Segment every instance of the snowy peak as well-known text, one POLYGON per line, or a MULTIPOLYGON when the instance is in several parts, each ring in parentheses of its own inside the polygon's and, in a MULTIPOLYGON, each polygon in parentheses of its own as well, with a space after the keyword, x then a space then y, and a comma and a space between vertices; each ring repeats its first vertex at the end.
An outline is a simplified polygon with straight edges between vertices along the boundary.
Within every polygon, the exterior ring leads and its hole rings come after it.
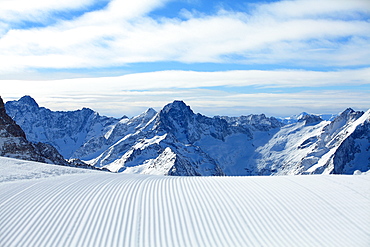
MULTIPOLYGON (((33 98, 29 96, 24 96, 18 100, 10 101, 6 102, 5 107, 7 111, 7 113, 14 119, 14 111, 15 109, 19 118, 26 119, 25 115, 29 115, 26 113, 32 113, 39 112, 41 108, 39 106, 33 98)), ((17 123, 20 124, 20 119, 16 119, 17 123)))
POLYGON ((338 116, 335 114, 312 114, 305 112, 303 112, 297 115, 293 115, 289 117, 283 118, 277 118, 279 121, 285 124, 291 124, 296 123, 300 121, 303 122, 308 119, 307 124, 316 122, 316 123, 321 121, 323 120, 330 121, 334 119, 334 118, 338 116), (321 120, 319 119, 320 117, 321 119, 321 120))
POLYGON ((21 97, 18 101, 19 104, 23 105, 27 105, 31 107, 35 107, 38 108, 39 106, 35 100, 30 96, 26 95, 26 96, 21 97))
POLYGON ((200 138, 196 132, 195 120, 195 115, 191 109, 182 101, 174 101, 174 102, 166 105, 158 114, 155 120, 156 121, 154 129, 159 133, 163 132, 172 134, 176 136, 178 140, 185 142, 193 141, 194 137, 195 139, 200 138))
POLYGON ((193 143, 205 136, 210 136, 215 139, 224 140, 225 137, 233 133, 240 132, 249 132, 241 128, 229 125, 224 119, 218 118, 210 118, 200 114, 194 114, 190 107, 181 101, 174 101, 174 102, 165 106, 159 113, 156 120, 157 121, 156 126, 158 132, 167 132, 176 136, 177 140, 186 143, 193 143))
POLYGON ((144 113, 144 115, 153 117, 157 112, 152 108, 148 108, 144 113))
POLYGON ((343 128, 347 128, 349 124, 353 123, 355 121, 361 117, 364 113, 363 111, 355 111, 351 108, 347 108, 346 110, 341 113, 332 121, 330 123, 325 129, 325 130, 330 137, 328 138, 332 138, 343 130, 343 128))
POLYGON ((306 125, 311 124, 316 124, 322 121, 323 121, 321 117, 317 115, 310 114, 307 114, 299 116, 297 120, 299 121, 297 122, 304 122, 306 125))
POLYGON ((176 100, 171 103, 170 103, 163 107, 164 108, 160 111, 164 114, 173 115, 190 115, 194 114, 190 107, 191 106, 186 105, 183 101, 181 101, 176 100))
POLYGON ((155 115, 156 117, 157 112, 153 109, 152 108, 148 108, 146 111, 138 116, 135 117, 130 120, 129 121, 131 125, 136 125, 136 127, 134 128, 138 129, 144 127, 152 120, 155 115))
POLYGON ((174 101, 174 102, 166 105, 159 113, 159 117, 158 121, 162 122, 162 127, 170 131, 174 131, 185 128, 186 129, 193 121, 194 123, 194 114, 190 107, 186 105, 183 101, 174 101))
POLYGON ((333 121, 339 121, 343 119, 348 122, 350 121, 354 121, 356 120, 364 114, 364 112, 362 111, 354 111, 353 109, 349 108, 346 109, 346 110, 339 114, 339 116, 333 121))
POLYGON ((348 127, 343 129, 341 133, 337 134, 343 136, 343 140, 339 145, 331 161, 334 166, 333 173, 340 174, 353 174, 356 170, 360 170, 365 171, 370 170, 370 144, 369 146, 370 138, 370 109, 355 121, 348 125, 348 127))

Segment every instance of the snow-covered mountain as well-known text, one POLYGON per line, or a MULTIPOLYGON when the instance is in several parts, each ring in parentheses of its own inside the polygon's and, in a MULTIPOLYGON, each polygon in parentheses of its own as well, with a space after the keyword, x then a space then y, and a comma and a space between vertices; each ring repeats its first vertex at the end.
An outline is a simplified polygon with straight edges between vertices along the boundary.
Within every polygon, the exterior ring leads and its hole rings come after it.
POLYGON ((308 115, 320 117, 323 120, 327 121, 331 121, 335 119, 338 115, 336 114, 310 114, 306 112, 303 112, 297 115, 293 115, 289 117, 282 118, 282 117, 277 118, 278 120, 284 124, 289 124, 296 123, 301 119, 308 115))
POLYGON ((61 165, 67 165, 68 163, 58 152, 53 146, 46 144, 38 142, 34 143, 28 141, 24 132, 21 128, 12 118, 8 116, 5 110, 3 101, 0 96, 0 156, 12 157, 13 158, 28 160, 61 165))
POLYGON ((237 117, 216 116, 212 118, 194 113, 183 101, 174 101, 158 112, 151 109, 136 117, 119 119, 103 117, 89 109, 70 112, 54 112, 39 106, 30 96, 24 96, 20 100, 7 102, 5 106, 8 112, 25 131, 30 140, 53 144, 66 158, 78 158, 93 166, 106 168, 114 172, 174 175, 272 175, 329 173, 352 174, 355 170, 366 171, 370 169, 369 112, 356 112, 351 109, 346 110, 333 120, 323 120, 319 115, 301 114, 288 124, 273 117, 267 117, 263 114, 237 117))
POLYGON ((105 117, 87 108, 75 111, 52 111, 43 107, 39 107, 35 100, 29 96, 25 96, 17 101, 8 101, 5 105, 6 111, 22 128, 25 132, 29 141, 34 142, 40 142, 50 144, 56 148, 65 158, 70 158, 77 148, 78 148, 91 138, 98 136, 108 131, 111 125, 119 121, 119 119, 105 117))
POLYGON ((323 121, 316 116, 307 115, 296 123, 284 126, 264 145, 258 148, 255 156, 258 169, 261 175, 267 175, 273 173, 280 175, 289 174, 320 174, 324 173, 351 174, 356 170, 366 171, 370 169, 370 160, 369 143, 370 145, 369 131, 370 111, 365 112, 356 112, 351 109, 347 109, 332 121, 323 121))

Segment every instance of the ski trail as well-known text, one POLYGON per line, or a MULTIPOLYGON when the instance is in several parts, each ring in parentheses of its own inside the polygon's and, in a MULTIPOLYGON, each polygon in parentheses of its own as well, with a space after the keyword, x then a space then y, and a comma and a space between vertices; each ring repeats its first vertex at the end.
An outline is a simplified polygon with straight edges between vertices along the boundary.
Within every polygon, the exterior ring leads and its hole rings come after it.
MULTIPOLYGON (((348 203, 348 199, 342 195, 348 187, 347 187, 337 181, 337 185, 330 181, 326 175, 322 180, 322 184, 326 190, 330 190, 332 193, 323 193, 322 187, 318 188, 318 186, 310 181, 308 181, 304 184, 298 183, 295 181, 291 181, 295 186, 299 186, 303 191, 312 195, 312 202, 316 202, 326 209, 325 211, 330 211, 330 214, 320 214, 321 219, 326 219, 321 223, 325 224, 330 221, 332 223, 326 227, 331 227, 336 233, 331 240, 331 244, 334 246, 339 246, 343 244, 343 240, 340 238, 353 239, 350 243, 348 240, 348 245, 354 245, 358 246, 362 243, 356 241, 364 235, 367 235, 370 243, 370 231, 363 229, 369 229, 370 225, 370 212, 366 211, 363 215, 354 214, 352 213, 358 209, 370 207, 370 201, 360 195, 356 204, 348 203), (343 225, 356 229, 354 232, 344 231, 341 229, 343 225), (366 220, 364 222, 364 216, 366 220)), ((355 190, 349 189, 349 193, 344 193, 348 195, 355 190)), ((355 192, 357 197, 359 195, 355 192)), ((316 212, 312 212, 313 215, 316 212)))
POLYGON ((6 229, 10 231, 5 234, 4 241, 12 243, 17 242, 16 239, 18 235, 23 235, 22 239, 19 239, 18 246, 27 246, 28 241, 32 241, 31 234, 34 233, 40 233, 36 230, 41 226, 40 223, 44 219, 44 212, 52 212, 45 209, 54 204, 52 204, 57 197, 67 190, 74 184, 79 183, 74 178, 70 178, 63 181, 63 186, 58 186, 54 192, 51 197, 44 197, 45 194, 52 191, 51 187, 44 187, 39 185, 43 184, 41 182, 31 186, 33 187, 33 193, 25 193, 25 196, 23 193, 19 194, 19 198, 12 204, 13 208, 17 207, 16 214, 18 210, 19 211, 24 214, 20 217, 11 217, 12 221, 8 222, 11 224, 16 224, 20 227, 12 229, 6 229), (32 210, 28 210, 23 202, 25 200, 33 202, 37 206, 32 210), (21 197, 22 202, 18 203, 21 197))
POLYGON ((33 247, 44 246, 98 246, 185 246, 335 246, 370 246, 370 198, 367 193, 370 186, 369 178, 362 176, 303 176, 281 177, 174 177, 101 173, 82 173, 40 179, 5 182, 0 183, 0 247, 21 246, 33 247))
POLYGON ((174 245, 179 246, 183 243, 183 239, 182 241, 179 236, 180 236, 179 232, 182 232, 182 228, 180 224, 181 220, 179 220, 179 208, 178 204, 176 204, 175 194, 173 193, 174 191, 174 187, 177 187, 178 180, 177 182, 176 178, 173 178, 169 180, 168 181, 166 189, 167 190, 166 197, 166 198, 168 202, 168 207, 170 211, 170 225, 173 225, 172 230, 170 235, 172 238, 171 240, 174 245))
POLYGON ((254 196, 250 193, 243 193, 250 190, 253 191, 253 184, 238 183, 238 179, 229 179, 229 186, 222 185, 224 192, 234 200, 229 203, 235 206, 232 208, 241 216, 240 219, 243 223, 240 228, 242 231, 241 235, 237 236, 244 242, 243 246, 268 246, 264 240, 263 234, 263 229, 259 225, 260 220, 258 212, 255 207, 254 196))
POLYGON ((174 199, 173 202, 173 206, 174 212, 176 219, 176 228, 175 233, 178 237, 178 246, 185 246, 186 241, 189 237, 189 226, 190 228, 189 218, 187 215, 188 211, 186 201, 187 203, 187 198, 185 197, 183 188, 183 184, 185 180, 180 178, 175 178, 173 185, 172 194, 174 199), (182 234, 178 234, 178 232, 182 232, 182 234))
POLYGON ((128 241, 126 236, 128 235, 128 231, 130 228, 129 221, 129 217, 133 217, 133 211, 134 211, 131 207, 130 201, 132 200, 132 194, 135 190, 141 183, 141 179, 136 179, 128 178, 125 184, 121 186, 121 190, 116 190, 117 195, 114 195, 119 197, 119 204, 114 206, 114 210, 118 211, 117 214, 117 218, 115 219, 116 223, 112 225, 113 237, 109 242, 113 243, 113 245, 124 246, 128 246, 124 243, 128 241))
MULTIPOLYGON (((234 241, 233 230, 232 232, 233 224, 229 223, 228 217, 226 220, 225 214, 230 214, 230 218, 232 218, 232 212, 229 211, 229 208, 225 207, 220 199, 222 198, 214 193, 208 193, 213 190, 217 190, 221 196, 223 195, 222 191, 217 189, 217 188, 213 182, 209 183, 203 183, 206 181, 201 181, 196 179, 190 183, 191 192, 196 195, 195 197, 198 207, 194 209, 199 212, 197 214, 203 216, 202 212, 207 210, 207 212, 199 223, 199 227, 202 231, 201 237, 204 244, 210 242, 209 234, 206 234, 207 225, 213 225, 217 226, 217 227, 213 228, 214 234, 215 235, 219 236, 218 240, 218 244, 224 245, 230 243, 234 246, 238 246, 234 241), (218 226, 225 226, 224 229, 218 226), (221 208, 225 208, 226 210, 221 210, 221 208), (212 184, 212 188, 208 186, 212 184)), ((213 178, 207 178, 211 180, 213 178)))
POLYGON ((36 183, 34 183, 30 186, 26 185, 26 187, 24 184, 20 184, 14 187, 12 186, 8 186, 10 187, 6 189, 3 191, 7 193, 6 194, 1 195, 5 197, 9 195, 9 198, 6 199, 4 198, 3 202, 0 203, 0 207, 2 206, 15 197, 19 194, 23 193, 30 189, 34 186, 38 184, 36 183), (19 187, 25 187, 25 188, 13 194, 13 190, 15 191, 19 190, 19 187))
POLYGON ((319 243, 315 242, 315 238, 308 239, 306 235, 301 233, 308 231, 306 222, 312 220, 308 217, 302 218, 302 214, 298 211, 304 211, 306 206, 300 204, 296 206, 292 206, 299 197, 299 191, 298 193, 294 190, 282 183, 277 184, 274 189, 266 189, 262 184, 257 181, 252 181, 256 187, 256 189, 252 191, 258 191, 263 194, 259 196, 262 200, 258 206, 264 209, 263 214, 267 216, 271 227, 269 231, 273 239, 271 239, 269 245, 273 243, 278 243, 279 246, 282 246, 288 242, 292 247, 294 244, 294 239, 301 238, 304 242, 308 242, 312 245, 319 245, 319 243), (285 233, 289 232, 289 238, 285 239, 285 233), (289 224, 280 224, 285 221, 291 222, 289 224))
MULTIPOLYGON (((47 207, 47 210, 39 209, 43 212, 41 217, 34 216, 38 218, 38 219, 32 231, 39 232, 38 238, 30 238, 23 242, 18 243, 23 246, 42 246, 48 242, 54 242, 55 240, 50 232, 55 233, 59 225, 66 225, 62 222, 69 219, 67 218, 59 216, 64 215, 69 215, 70 210, 73 210, 73 200, 70 200, 69 193, 61 193, 64 191, 61 191, 59 196, 48 201, 48 205, 44 204, 45 207, 47 207)), ((76 192, 79 188, 79 186, 73 186, 84 179, 82 179, 71 184, 65 188, 72 194, 76 192)), ((63 230, 60 232, 65 233, 63 230)))
MULTIPOLYGON (((65 243, 69 241, 74 237, 73 233, 77 231, 77 227, 79 222, 81 221, 81 217, 83 213, 83 208, 78 205, 89 205, 89 200, 91 200, 91 197, 85 197, 82 195, 86 195, 87 192, 91 193, 95 193, 98 188, 92 184, 86 184, 88 185, 83 187, 79 186, 75 186, 75 189, 69 193, 70 195, 66 200, 66 205, 64 205, 63 210, 60 214, 60 220, 54 224, 54 229, 50 229, 51 235, 43 241, 40 246, 44 246, 48 243, 55 243, 55 246, 69 246, 65 243), (65 237, 63 240, 63 235, 65 237)), ((90 178, 84 178, 85 182, 90 178)))

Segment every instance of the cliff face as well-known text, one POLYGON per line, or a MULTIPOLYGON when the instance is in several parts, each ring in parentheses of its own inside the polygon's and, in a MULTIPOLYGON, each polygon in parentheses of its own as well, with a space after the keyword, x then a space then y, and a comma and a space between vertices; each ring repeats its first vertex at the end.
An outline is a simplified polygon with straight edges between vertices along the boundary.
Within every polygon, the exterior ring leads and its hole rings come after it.
POLYGON ((370 115, 369 111, 368 111, 355 121, 352 128, 345 131, 342 135, 347 135, 340 144, 332 158, 332 161, 334 169, 333 173, 340 174, 353 174, 355 170, 365 171, 370 169, 370 115))
POLYGON ((3 137, 20 137, 26 139, 26 136, 24 132, 19 125, 17 125, 13 119, 9 116, 7 115, 3 101, 1 97, 0 98, 0 136, 3 137))

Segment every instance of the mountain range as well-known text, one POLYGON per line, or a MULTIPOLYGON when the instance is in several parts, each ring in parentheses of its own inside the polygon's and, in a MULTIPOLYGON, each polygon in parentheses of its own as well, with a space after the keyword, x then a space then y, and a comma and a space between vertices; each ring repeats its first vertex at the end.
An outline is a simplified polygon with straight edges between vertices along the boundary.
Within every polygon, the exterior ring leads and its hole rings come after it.
MULTIPOLYGON (((68 162, 81 160, 89 166, 114 172, 167 175, 196 176, 208 176, 283 175, 314 174, 353 174, 356 170, 365 171, 370 170, 370 111, 355 111, 349 108, 336 116, 322 116, 304 113, 286 120, 265 116, 264 114, 235 117, 220 116, 210 117, 194 113, 188 105, 181 101, 173 101, 158 112, 150 108, 138 116, 130 118, 124 116, 120 118, 105 117, 87 108, 75 111, 53 111, 39 106, 35 100, 27 95, 16 101, 8 101, 5 105, 6 113, 20 126, 30 144, 42 143, 56 149, 68 162)), ((2 156, 7 156, 3 146, 2 156)), ((8 138, 1 136, 2 140, 8 138)))

